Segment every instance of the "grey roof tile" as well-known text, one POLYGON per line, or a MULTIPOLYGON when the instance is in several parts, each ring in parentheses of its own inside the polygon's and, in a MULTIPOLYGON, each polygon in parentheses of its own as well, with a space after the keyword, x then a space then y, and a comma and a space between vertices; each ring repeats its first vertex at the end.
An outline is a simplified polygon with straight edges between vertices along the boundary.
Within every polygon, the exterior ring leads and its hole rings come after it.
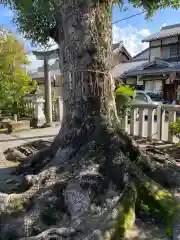
POLYGON ((176 72, 180 72, 180 63, 172 63, 168 66, 170 67, 166 67, 160 68, 162 67, 157 68, 159 67, 149 68, 143 68, 145 69, 141 68, 146 64, 144 64, 136 68, 130 70, 122 75, 122 77, 127 78, 125 77, 130 77, 134 76, 147 74, 151 75, 159 73, 163 73, 176 72))
POLYGON ((142 60, 144 61, 134 61, 134 62, 132 61, 124 63, 119 64, 114 67, 111 71, 111 73, 113 76, 114 77, 119 77, 126 72, 132 70, 137 69, 135 68, 139 67, 148 62, 147 60, 142 60))
POLYGON ((168 37, 172 37, 175 36, 180 35, 180 24, 175 24, 177 25, 172 25, 165 27, 162 28, 160 32, 153 34, 149 36, 142 40, 142 42, 149 42, 153 40, 158 40, 163 39, 168 37))

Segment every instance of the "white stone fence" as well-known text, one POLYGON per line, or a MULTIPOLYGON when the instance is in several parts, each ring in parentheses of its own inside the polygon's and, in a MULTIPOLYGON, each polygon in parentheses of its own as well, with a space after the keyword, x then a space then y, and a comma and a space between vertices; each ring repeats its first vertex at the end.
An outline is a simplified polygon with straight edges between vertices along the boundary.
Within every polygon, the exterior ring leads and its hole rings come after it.
POLYGON ((180 115, 180 106, 178 105, 166 105, 166 104, 155 106, 157 105, 151 104, 133 104, 132 108, 131 113, 125 116, 121 121, 121 125, 122 129, 129 133, 129 134, 141 137, 144 137, 151 141, 153 139, 154 139, 171 142, 177 142, 178 140, 177 138, 173 137, 170 131, 169 127, 169 123, 171 122, 175 122, 176 120, 180 115))

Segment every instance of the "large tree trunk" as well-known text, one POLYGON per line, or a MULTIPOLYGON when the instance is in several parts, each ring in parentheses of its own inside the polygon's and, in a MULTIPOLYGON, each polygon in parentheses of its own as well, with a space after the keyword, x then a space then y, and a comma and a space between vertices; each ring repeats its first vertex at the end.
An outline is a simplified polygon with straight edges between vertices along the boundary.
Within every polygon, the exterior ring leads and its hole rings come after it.
MULTIPOLYGON (((100 0, 63 0, 57 10, 57 24, 58 32, 54 38, 58 43, 63 57, 64 83, 63 94, 65 111, 64 112, 63 127, 50 148, 45 149, 29 159, 30 164, 20 169, 24 177, 26 188, 24 193, 11 195, 3 194, 0 219, 3 223, 1 225, 2 239, 8 239, 8 233, 15 239, 14 234, 19 237, 27 237, 37 235, 36 237, 24 238, 37 240, 42 239, 76 239, 80 240, 87 239, 124 239, 128 229, 133 223, 135 216, 135 206, 139 206, 140 198, 148 193, 153 200, 158 203, 156 208, 163 209, 167 207, 165 196, 167 196, 170 210, 164 213, 169 228, 169 221, 174 220, 174 212, 179 210, 174 203, 172 196, 146 177, 137 166, 147 159, 129 137, 119 129, 118 119, 111 85, 112 79, 110 74, 112 45, 112 27, 111 19, 112 1, 100 0), (57 224, 57 228, 46 229, 57 224), (137 188, 141 184, 141 191, 137 188)), ((146 198, 145 204, 149 204, 146 198)))
POLYGON ((64 4, 61 4, 61 22, 62 30, 59 38, 59 42, 62 49, 60 52, 63 54, 64 78, 64 89, 63 89, 65 108, 65 113, 64 122, 69 124, 73 122, 74 126, 80 126, 87 119, 93 117, 103 118, 107 116, 109 107, 108 103, 112 100, 111 77, 109 71, 111 66, 112 44, 112 24, 111 20, 112 14, 112 3, 109 1, 97 1, 93 0, 87 1, 80 0, 76 1, 64 1, 64 4))
POLYGON ((52 149, 54 155, 59 147, 60 143, 64 142, 64 135, 67 143, 70 134, 70 141, 72 141, 72 136, 75 136, 75 142, 80 145, 81 141, 77 135, 82 139, 82 135, 85 136, 92 133, 96 127, 104 121, 110 124, 113 119, 117 119, 114 97, 113 98, 112 85, 113 80, 110 74, 112 51, 112 5, 111 1, 101 1, 91 0, 87 1, 79 0, 77 1, 74 0, 70 1, 64 1, 60 6, 61 11, 57 15, 57 23, 59 23, 59 27, 57 27, 55 40, 60 45, 60 52, 61 64, 64 76, 63 85, 64 115, 63 120, 62 129, 54 142, 52 149), (67 133, 63 135, 62 131, 67 133))

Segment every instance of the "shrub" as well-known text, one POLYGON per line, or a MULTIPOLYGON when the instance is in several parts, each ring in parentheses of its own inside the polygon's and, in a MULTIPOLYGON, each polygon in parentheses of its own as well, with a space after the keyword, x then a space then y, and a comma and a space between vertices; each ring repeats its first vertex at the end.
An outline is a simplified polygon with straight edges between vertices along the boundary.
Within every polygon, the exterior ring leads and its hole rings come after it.
POLYGON ((127 86, 122 86, 118 88, 115 92, 116 105, 118 113, 119 116, 122 117, 126 114, 130 112, 131 110, 131 105, 133 98, 135 94, 135 90, 134 90, 127 86))
POLYGON ((171 122, 169 125, 171 133, 171 134, 175 136, 180 140, 180 117, 179 117, 176 122, 171 122))

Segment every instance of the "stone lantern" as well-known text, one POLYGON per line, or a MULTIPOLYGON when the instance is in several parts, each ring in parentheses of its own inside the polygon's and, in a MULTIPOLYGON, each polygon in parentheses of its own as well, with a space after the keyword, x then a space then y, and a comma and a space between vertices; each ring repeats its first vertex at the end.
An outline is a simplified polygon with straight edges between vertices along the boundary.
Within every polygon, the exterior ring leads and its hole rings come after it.
POLYGON ((42 127, 46 122, 46 120, 44 112, 44 105, 45 101, 43 97, 44 96, 44 92, 42 90, 41 91, 37 85, 36 89, 36 93, 35 91, 32 101, 32 102, 34 105, 34 117, 31 124, 33 128, 34 127, 42 127))

